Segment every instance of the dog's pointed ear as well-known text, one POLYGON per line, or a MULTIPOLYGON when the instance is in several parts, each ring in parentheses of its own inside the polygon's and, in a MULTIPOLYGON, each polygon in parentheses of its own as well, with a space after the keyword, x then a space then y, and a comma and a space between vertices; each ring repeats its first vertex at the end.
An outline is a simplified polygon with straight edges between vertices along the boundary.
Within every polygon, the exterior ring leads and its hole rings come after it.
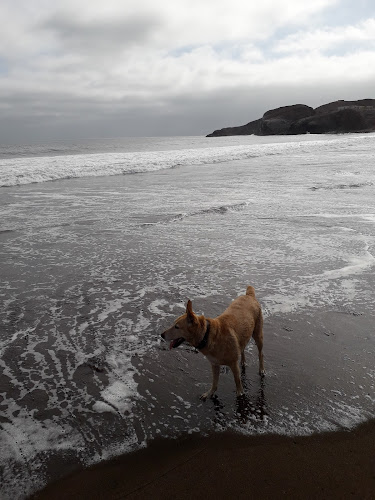
POLYGON ((187 318, 188 322, 194 322, 195 318, 195 315, 192 308, 192 304, 191 300, 188 300, 186 310, 187 318))
POLYGON ((192 304, 191 300, 188 300, 186 308, 186 314, 189 315, 193 315, 194 313, 193 314, 192 304))

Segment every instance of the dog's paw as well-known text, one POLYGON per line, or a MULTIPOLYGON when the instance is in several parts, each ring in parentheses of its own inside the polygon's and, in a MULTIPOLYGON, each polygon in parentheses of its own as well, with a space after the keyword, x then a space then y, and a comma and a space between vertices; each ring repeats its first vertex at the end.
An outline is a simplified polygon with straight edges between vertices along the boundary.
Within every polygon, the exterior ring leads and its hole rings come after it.
POLYGON ((263 378, 266 374, 265 370, 264 369, 259 371, 259 375, 263 378))
POLYGON ((207 400, 205 399, 212 397, 213 393, 210 391, 208 391, 204 393, 200 396, 200 400, 205 401, 207 400))

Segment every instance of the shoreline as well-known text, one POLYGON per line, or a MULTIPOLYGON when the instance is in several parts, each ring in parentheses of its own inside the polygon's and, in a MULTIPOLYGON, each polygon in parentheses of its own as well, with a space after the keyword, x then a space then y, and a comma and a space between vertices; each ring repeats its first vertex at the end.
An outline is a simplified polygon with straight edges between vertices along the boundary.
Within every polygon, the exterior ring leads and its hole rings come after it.
POLYGON ((144 498, 163 499, 176 498, 180 499, 197 498, 292 498, 372 498, 375 490, 375 420, 371 420, 353 429, 302 436, 263 435, 247 436, 229 432, 203 437, 192 436, 171 440, 161 439, 152 441, 148 447, 95 465, 50 484, 46 488, 30 497, 31 500, 64 499, 116 499, 123 498, 140 499, 144 498))

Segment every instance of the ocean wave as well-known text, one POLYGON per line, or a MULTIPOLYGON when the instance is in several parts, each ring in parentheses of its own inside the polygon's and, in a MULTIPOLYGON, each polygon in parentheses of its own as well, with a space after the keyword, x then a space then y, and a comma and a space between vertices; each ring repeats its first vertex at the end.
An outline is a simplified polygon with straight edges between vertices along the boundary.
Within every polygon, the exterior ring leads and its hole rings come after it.
POLYGON ((370 186, 373 186, 373 182, 360 182, 358 183, 341 184, 333 185, 326 185, 314 186, 310 188, 309 189, 313 191, 322 190, 330 190, 351 189, 357 189, 370 186))
POLYGON ((302 141, 261 144, 226 146, 156 151, 78 154, 56 156, 28 157, 4 159, 0 160, 0 187, 7 187, 67 179, 90 177, 135 174, 193 165, 201 165, 214 164, 237 160, 244 160, 255 158, 293 153, 303 154, 317 148, 321 151, 328 147, 329 149, 340 146, 340 140, 331 140, 302 141))
POLYGON ((154 222, 146 222, 141 224, 141 227, 147 227, 162 224, 167 224, 177 222, 187 218, 201 215, 212 214, 224 214, 235 211, 239 211, 245 208, 250 203, 246 202, 242 202, 237 204, 231 204, 215 206, 209 207, 209 208, 191 212, 189 213, 180 213, 167 218, 163 220, 159 220, 154 222))

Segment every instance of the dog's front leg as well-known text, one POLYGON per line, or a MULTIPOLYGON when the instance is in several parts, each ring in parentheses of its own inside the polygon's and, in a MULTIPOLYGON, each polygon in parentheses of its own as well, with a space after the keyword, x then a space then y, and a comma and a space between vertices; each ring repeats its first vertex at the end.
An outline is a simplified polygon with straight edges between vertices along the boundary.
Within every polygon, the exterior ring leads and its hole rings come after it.
POLYGON ((233 374, 236 386, 236 391, 237 397, 242 395, 243 393, 243 389, 240 377, 240 371, 239 367, 238 362, 235 362, 229 366, 233 374))
POLYGON ((218 385, 219 376, 220 372, 220 365, 215 365, 211 363, 212 373, 213 378, 212 385, 211 389, 200 396, 200 399, 205 400, 209 397, 210 397, 216 392, 218 385))

